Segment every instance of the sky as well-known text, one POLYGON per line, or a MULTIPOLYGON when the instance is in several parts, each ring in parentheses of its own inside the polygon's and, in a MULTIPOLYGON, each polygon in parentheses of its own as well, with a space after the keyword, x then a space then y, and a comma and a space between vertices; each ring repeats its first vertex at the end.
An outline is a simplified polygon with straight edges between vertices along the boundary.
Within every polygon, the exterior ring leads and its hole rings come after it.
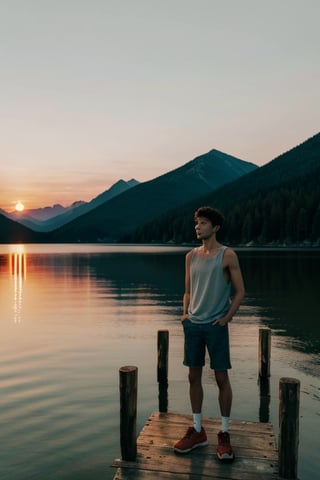
POLYGON ((319 59, 320 31, 319 27, 320 3, 316 0, 132 0, 0 0, 0 58, 1 64, 0 87, 0 171, 1 177, 0 208, 11 212, 19 200, 28 209, 49 206, 59 203, 65 207, 78 200, 88 201, 109 188, 120 179, 146 181, 179 167, 196 157, 214 149, 261 166, 320 131, 320 64, 319 59))

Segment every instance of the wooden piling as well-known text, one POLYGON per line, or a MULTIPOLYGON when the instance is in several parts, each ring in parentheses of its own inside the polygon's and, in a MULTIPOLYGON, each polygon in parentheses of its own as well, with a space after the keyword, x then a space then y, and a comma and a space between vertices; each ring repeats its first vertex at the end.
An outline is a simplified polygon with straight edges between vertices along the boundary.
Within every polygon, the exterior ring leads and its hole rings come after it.
POLYGON ((281 378, 279 382, 279 446, 278 450, 279 464, 279 474, 281 478, 290 479, 297 479, 298 459, 299 429, 299 415, 300 393, 300 381, 293 378, 281 378))
POLYGON ((158 396, 159 408, 159 412, 164 413, 168 411, 168 361, 169 339, 169 334, 168 330, 158 330, 157 343, 158 358, 157 365, 157 377, 159 393, 158 396))
POLYGON ((159 330, 157 340, 158 353, 157 372, 157 381, 161 383, 167 383, 168 379, 168 361, 169 339, 169 334, 168 330, 159 330))
POLYGON ((260 400, 259 413, 259 421, 262 423, 267 423, 269 422, 270 410, 270 380, 268 377, 266 378, 259 377, 260 400))
POLYGON ((121 455, 123 460, 130 461, 135 461, 137 453, 136 421, 137 417, 137 380, 138 368, 134 366, 125 366, 120 368, 119 373, 120 403, 120 435, 121 455))
POLYGON ((266 378, 270 376, 270 368, 271 346, 271 332, 270 328, 263 327, 259 329, 259 374, 261 378, 266 378))

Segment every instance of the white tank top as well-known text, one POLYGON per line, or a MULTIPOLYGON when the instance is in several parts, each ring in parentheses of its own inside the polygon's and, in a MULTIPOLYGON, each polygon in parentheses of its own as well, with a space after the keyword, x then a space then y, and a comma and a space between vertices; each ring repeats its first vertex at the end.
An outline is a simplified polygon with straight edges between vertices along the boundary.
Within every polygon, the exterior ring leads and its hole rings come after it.
POLYGON ((229 309, 230 304, 231 286, 231 282, 227 282, 224 277, 222 264, 224 253, 227 247, 223 246, 215 256, 207 258, 200 257, 198 253, 198 248, 194 249, 190 265, 190 302, 188 312, 189 319, 195 323, 210 323, 224 316, 229 309))

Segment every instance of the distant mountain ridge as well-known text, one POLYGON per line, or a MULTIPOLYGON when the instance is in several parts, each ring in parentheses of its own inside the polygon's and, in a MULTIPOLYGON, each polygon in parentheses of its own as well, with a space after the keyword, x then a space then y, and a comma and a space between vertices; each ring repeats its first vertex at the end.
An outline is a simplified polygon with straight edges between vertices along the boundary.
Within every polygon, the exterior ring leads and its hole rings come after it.
POLYGON ((117 196, 88 213, 52 232, 52 241, 57 242, 65 241, 70 242, 117 242, 121 236, 133 230, 147 221, 156 216, 163 214, 174 206, 182 205, 189 200, 210 192, 258 168, 256 165, 215 150, 211 151, 190 161, 178 168, 147 182, 141 183, 117 196))
POLYGON ((53 205, 35 209, 26 209, 21 212, 12 211, 6 215, 13 220, 21 222, 23 220, 28 218, 37 221, 42 222, 46 220, 61 214, 70 208, 73 208, 78 205, 79 202, 75 202, 69 207, 63 207, 62 205, 58 204, 53 205))
POLYGON ((9 214, 3 213, 8 217, 35 231, 42 232, 48 232, 53 230, 92 210, 98 206, 106 202, 112 198, 139 184, 137 180, 133 179, 126 181, 121 179, 114 184, 107 190, 95 197, 89 202, 79 201, 73 202, 71 206, 65 208, 58 204, 52 207, 48 207, 20 212, 14 212, 9 214))
POLYGON ((229 242, 246 242, 251 239, 270 241, 277 235, 285 242, 296 235, 293 229, 299 233, 296 237, 300 239, 320 239, 320 190, 318 186, 320 175, 320 134, 316 134, 301 144, 284 153, 260 168, 255 165, 213 150, 190 161, 183 166, 154 179, 137 185, 99 205, 95 208, 49 233, 36 233, 29 229, 20 230, 22 226, 0 215, 0 243, 29 242, 163 242, 172 241, 177 242, 194 240, 194 230, 190 215, 194 208, 202 204, 211 204, 221 209, 226 216, 226 223, 223 229, 229 242), (226 173, 239 167, 246 168, 229 176, 226 173), (222 163, 225 169, 225 175, 217 173, 222 163))

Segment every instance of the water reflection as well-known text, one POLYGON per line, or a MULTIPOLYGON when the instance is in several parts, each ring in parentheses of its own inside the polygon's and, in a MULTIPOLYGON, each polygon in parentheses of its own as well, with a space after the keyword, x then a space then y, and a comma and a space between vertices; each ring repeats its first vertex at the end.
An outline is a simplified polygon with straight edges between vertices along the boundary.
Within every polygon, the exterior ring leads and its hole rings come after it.
MULTIPOLYGON (((119 454, 118 415, 119 411, 117 373, 120 365, 139 365, 140 373, 139 407, 142 427, 150 411, 156 410, 156 348, 155 335, 157 330, 170 328, 170 390, 159 384, 159 411, 169 409, 189 412, 186 372, 182 364, 183 346, 181 326, 179 322, 184 286, 184 250, 141 251, 128 251, 123 247, 80 247, 72 245, 34 251, 36 247, 28 246, 4 252, 0 245, 0 349, 2 353, 0 380, 2 394, 0 398, 1 448, 1 479, 44 479, 77 478, 84 475, 92 480, 105 477, 105 465, 119 454), (12 305, 15 323, 23 321, 19 328, 12 325, 12 305)), ((293 365, 303 381, 303 426, 301 444, 305 446, 302 455, 304 466, 318 473, 314 442, 319 411, 319 383, 316 371, 319 360, 319 325, 317 321, 318 275, 320 264, 320 252, 305 253, 240 252, 239 256, 246 284, 247 296, 231 329, 232 349, 234 361, 235 417, 261 422, 274 421, 278 404, 275 393, 278 375, 291 375, 293 365), (273 330, 273 348, 271 377, 257 386, 257 330, 263 324, 273 330), (257 391, 252 392, 253 383, 257 391)), ((301 474, 301 478, 317 478, 316 474, 301 474)), ((212 385, 209 368, 203 373, 212 385)))
POLYGON ((284 347, 292 348, 306 353, 320 353, 320 324, 316 316, 318 309, 318 295, 320 256, 320 251, 270 251, 252 252, 246 251, 238 252, 246 284, 247 296, 246 301, 259 307, 264 315, 264 324, 273 330, 273 334, 283 338, 279 339, 284 347))
MULTIPOLYGON (((148 307, 158 306, 158 311, 171 309, 173 314, 179 315, 184 285, 184 254, 189 249, 161 251, 127 251, 125 246, 116 250, 94 251, 73 252, 57 249, 56 253, 26 253, 26 246, 11 246, 7 256, 10 274, 13 278, 13 302, 14 322, 19 323, 22 319, 22 308, 25 284, 28 270, 28 295, 34 303, 37 298, 37 309, 45 302, 49 313, 53 303, 49 294, 51 286, 58 281, 60 294, 61 308, 72 300, 84 303, 86 299, 88 307, 98 300, 104 302, 106 307, 134 307, 135 314, 145 313, 148 307)), ((259 323, 270 327, 282 347, 310 354, 318 354, 320 349, 320 324, 315 316, 318 309, 318 275, 320 264, 320 253, 316 251, 289 252, 285 251, 243 251, 238 252, 245 282, 247 295, 240 312, 249 323, 259 323)))
POLYGON ((13 277, 13 311, 14 323, 21 323, 22 317, 23 291, 24 282, 27 276, 27 256, 24 250, 24 245, 17 245, 12 247, 12 251, 9 255, 9 259, 10 273, 13 277))

